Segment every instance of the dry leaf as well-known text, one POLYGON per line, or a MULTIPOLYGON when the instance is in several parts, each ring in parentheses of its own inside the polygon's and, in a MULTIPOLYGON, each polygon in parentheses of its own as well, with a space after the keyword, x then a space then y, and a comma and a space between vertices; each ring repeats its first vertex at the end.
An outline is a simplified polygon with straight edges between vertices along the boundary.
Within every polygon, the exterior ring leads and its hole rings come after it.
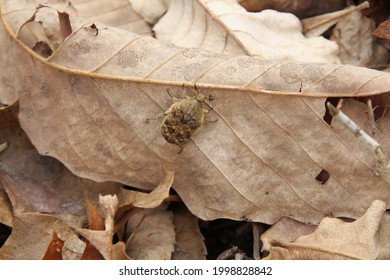
POLYGON ((12 206, 10 201, 4 189, 3 189, 0 184, 0 223, 1 223, 10 227, 12 227, 12 218, 13 220, 12 206))
POLYGON ((150 18, 161 12, 161 8, 156 5, 148 5, 157 10, 149 11, 149 17, 144 19, 138 13, 140 9, 136 2, 140 1, 117 0, 103 1, 95 1, 91 2, 82 0, 72 0, 71 3, 74 10, 74 14, 90 22, 98 22, 122 29, 142 35, 152 35, 151 27, 147 23, 150 18), (132 8, 135 3, 137 9, 132 8))
MULTIPOLYGON (((89 199, 90 198, 86 197, 87 202, 88 216, 88 229, 91 230, 99 230, 104 231, 105 229, 105 223, 104 219, 99 213, 99 212, 95 206, 89 199)), ((86 243, 86 247, 83 253, 83 255, 81 259, 86 260, 100 260, 104 259, 104 258, 96 248, 87 240, 86 243)))
POLYGON ((287 217, 283 217, 282 219, 277 222, 269 229, 261 235, 261 240, 263 245, 261 249, 262 252, 266 251, 270 251, 271 247, 272 240, 277 240, 283 242, 291 242, 295 240, 299 237, 303 235, 307 235, 312 233, 316 230, 317 226, 304 224, 294 220, 287 217))
POLYGON ((64 243, 57 235, 55 231, 53 231, 52 236, 52 238, 46 252, 42 259, 45 260, 62 260, 62 249, 64 245, 64 243))
POLYGON ((129 260, 131 259, 126 252, 126 246, 124 242, 120 241, 118 242, 112 246, 112 259, 115 260, 129 260))
POLYGON ((89 207, 89 229, 76 229, 79 233, 88 239, 87 245, 82 257, 82 259, 97 260, 101 259, 120 260, 126 260, 130 259, 125 250, 125 245, 122 241, 112 244, 113 236, 115 232, 114 225, 114 218, 118 205, 118 200, 116 196, 107 195, 103 196, 99 195, 99 203, 105 215, 104 219, 99 215, 97 210, 92 203, 88 203, 89 207))
POLYGON ((142 0, 130 0, 131 5, 135 12, 142 16, 144 20, 150 24, 154 24, 166 11, 166 3, 165 1, 157 0, 150 0, 146 1, 142 0))
POLYGON ((364 16, 358 10, 345 17, 339 21, 333 30, 331 37, 331 39, 338 43, 340 50, 339 56, 342 63, 379 69, 387 66, 387 61, 389 56, 387 50, 382 46, 377 43, 372 34, 375 28, 375 24, 374 21, 364 16))
POLYGON ((74 251, 79 248, 81 242, 69 227, 55 217, 45 214, 24 213, 15 218, 13 225, 12 235, 7 239, 6 243, 0 248, 0 259, 7 259, 38 260, 43 259, 52 246, 53 236, 57 238, 62 245, 61 250, 65 248, 69 251, 74 251))
MULTIPOLYGON (((118 199, 116 195, 104 195, 106 196, 99 195, 99 202, 101 207, 104 212, 104 224, 105 222, 104 230, 98 230, 79 228, 74 229, 84 237, 100 252, 104 259, 108 260, 112 260, 114 256, 118 256, 121 255, 117 253, 113 254, 113 246, 112 242, 114 233, 114 219, 115 213, 118 207, 118 199)), ((88 252, 87 256, 84 258, 89 258, 92 252, 88 252)))
POLYGON ((128 221, 126 228, 126 234, 128 238, 126 242, 126 253, 132 258, 138 260, 169 260, 174 250, 175 239, 174 226, 172 222, 173 216, 171 212, 161 207, 153 209, 146 209, 132 216, 128 221))
POLYGON ((380 239, 381 246, 377 259, 382 260, 390 260, 390 233, 389 235, 390 229, 390 215, 389 211, 388 211, 384 213, 379 229, 380 239))
POLYGON ((276 242, 272 244, 271 252, 267 259, 360 259, 377 259, 380 250, 379 227, 385 210, 386 204, 382 201, 375 200, 365 214, 360 218, 352 223, 348 223, 336 218, 324 218, 321 222, 316 231, 312 234, 300 237, 292 243, 276 242))
POLYGON ((145 196, 143 196, 135 200, 132 204, 134 207, 145 208, 154 208, 159 206, 169 195, 169 191, 172 185, 174 178, 174 172, 172 171, 164 171, 165 173, 159 185, 149 194, 145 196))
POLYGON ((307 38, 308 37, 318 36, 322 34, 327 30, 334 25, 343 18, 347 16, 356 11, 359 11, 368 7, 370 2, 366 1, 361 4, 357 6, 349 6, 343 10, 317 16, 311 18, 307 18, 302 20, 301 21, 303 28, 303 32, 307 38))
POLYGON ((180 207, 174 211, 174 216, 173 223, 175 227, 176 239, 175 247, 175 251, 173 252, 172 259, 177 260, 206 260, 207 249, 204 243, 204 239, 200 231, 198 223, 198 218, 194 216, 184 207, 180 207))
MULTIPOLYGON (((326 114, 325 103, 327 97, 351 96, 357 97, 378 95, 390 91, 389 74, 367 69, 344 65, 295 63, 258 60, 245 56, 225 56, 192 49, 183 49, 97 23, 98 35, 89 29, 90 22, 80 26, 77 19, 70 18, 74 32, 49 59, 44 59, 25 46, 15 33, 35 11, 35 5, 24 5, 24 9, 14 11, 10 2, 2 0, 2 18, 4 25, 0 25, 1 62, 9 71, 2 71, 1 95, 3 104, 18 99, 21 93, 28 92, 20 98, 21 110, 19 117, 23 127, 40 153, 58 158, 75 174, 98 181, 118 181, 142 189, 153 189, 163 177, 162 168, 175 171, 174 188, 193 214, 205 220, 220 218, 245 219, 272 224, 284 216, 308 223, 317 223, 326 215, 356 218, 362 215, 374 199, 389 200, 389 188, 374 174, 369 153, 362 151, 351 153, 350 147, 357 144, 358 140, 345 141, 323 119, 326 114), (203 126, 185 146, 182 153, 178 155, 178 147, 165 142, 160 132, 159 124, 147 120, 162 115, 172 102, 167 89, 176 97, 182 92, 182 85, 190 96, 195 82, 201 92, 215 96, 215 106, 209 117, 217 117, 219 121, 203 126), (328 180, 316 180, 317 174, 328 174, 328 180)), ((57 12, 49 13, 46 7, 47 17, 57 17, 57 12)))
POLYGON ((259 13, 248 13, 234 0, 208 1, 204 0, 180 1, 171 1, 166 14, 162 18, 153 28, 158 39, 169 42, 181 47, 197 48, 227 55, 247 54, 256 57, 279 60, 293 60, 305 62, 317 62, 340 63, 337 56, 338 48, 334 43, 321 37, 306 39, 302 33, 302 27, 298 18, 291 14, 281 13, 271 10, 266 10, 259 13))
POLYGON ((386 20, 377 27, 372 33, 372 35, 376 36, 376 37, 385 39, 389 40, 390 38, 390 20, 386 20))
POLYGON ((84 192, 89 193, 113 191, 117 190, 119 184, 113 183, 97 183, 92 181, 79 178, 70 173, 60 162, 50 157, 40 156, 31 144, 25 134, 20 127, 17 118, 17 110, 0 111, 0 141, 5 139, 11 146, 0 154, 0 179, 12 203, 14 215, 17 215, 23 212, 45 212, 81 214, 86 213, 84 192))

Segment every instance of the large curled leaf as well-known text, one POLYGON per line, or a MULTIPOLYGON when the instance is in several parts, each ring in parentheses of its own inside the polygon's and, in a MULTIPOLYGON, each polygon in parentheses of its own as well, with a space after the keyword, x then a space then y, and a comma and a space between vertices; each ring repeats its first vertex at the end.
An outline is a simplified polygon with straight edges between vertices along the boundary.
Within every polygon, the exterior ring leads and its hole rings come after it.
MULTIPOLYGON (((73 32, 50 57, 44 58, 27 47, 17 33, 36 12, 34 1, 11 1, 1 0, 2 23, 0 27, 0 63, 5 71, 1 72, 1 102, 10 103, 20 98, 20 122, 39 152, 58 158, 75 174, 98 181, 113 180, 144 189, 150 189, 159 184, 164 170, 175 170, 174 188, 192 212, 202 219, 228 218, 233 219, 250 219, 271 224, 285 216, 307 223, 317 223, 326 215, 351 217, 356 218, 363 214, 374 199, 389 201, 389 187, 374 174, 375 165, 370 153, 363 150, 351 150, 349 145, 358 146, 359 141, 332 129, 324 119, 326 98, 342 96, 359 97, 387 93, 390 89, 390 74, 372 70, 344 65, 320 64, 258 60, 247 56, 228 56, 168 45, 152 38, 142 36, 95 22, 95 28, 90 27, 92 22, 70 17, 73 32), (200 91, 214 96, 214 110, 208 116, 219 120, 201 128, 178 155, 179 148, 166 142, 161 135, 158 122, 147 120, 163 114, 173 101, 166 92, 169 88, 172 95, 179 96, 183 86, 190 96, 195 82, 200 91)), ((35 15, 42 22, 57 22, 57 12, 50 8, 41 8, 35 15)))

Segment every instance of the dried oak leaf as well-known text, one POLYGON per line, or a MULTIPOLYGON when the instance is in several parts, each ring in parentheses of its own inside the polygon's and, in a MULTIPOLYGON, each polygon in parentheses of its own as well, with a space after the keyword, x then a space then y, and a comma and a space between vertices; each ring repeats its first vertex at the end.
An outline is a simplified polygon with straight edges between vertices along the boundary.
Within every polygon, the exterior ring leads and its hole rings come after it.
MULTIPOLYGON (((99 181, 117 181, 142 189, 153 189, 163 177, 163 170, 175 170, 174 188, 192 213, 205 220, 224 217, 237 220, 245 218, 271 224, 286 216, 307 223, 317 223, 326 215, 357 218, 365 212, 374 199, 389 201, 389 187, 374 174, 375 164, 371 154, 363 150, 351 151, 350 146, 357 146, 359 140, 341 137, 323 118, 326 112, 325 103, 327 97, 356 97, 384 95, 390 90, 390 74, 353 66, 328 64, 309 64, 287 61, 260 60, 245 56, 228 56, 192 49, 181 48, 153 39, 97 23, 98 35, 89 29, 90 24, 70 16, 73 32, 50 57, 44 58, 31 51, 16 33, 35 11, 35 1, 23 1, 23 9, 15 9, 20 2, 1 0, 0 46, 0 65, 7 70, 0 73, 1 102, 7 104, 20 98, 20 122, 39 152, 58 158, 76 175, 99 181), (161 135, 159 123, 148 120, 163 114, 173 101, 166 92, 169 88, 172 95, 179 96, 183 87, 190 96, 195 82, 201 92, 215 96, 215 106, 209 117, 216 117, 219 121, 203 126, 189 141, 180 155, 177 147, 167 143, 161 135), (329 174, 328 179, 320 182, 315 179, 319 173, 329 174)), ((42 7, 43 19, 57 18, 57 11, 42 7)), ((390 116, 386 113, 381 121, 386 121, 390 116)))
POLYGON ((379 229, 386 205, 383 201, 375 200, 367 211, 362 217, 351 223, 348 223, 336 218, 324 218, 315 232, 309 235, 299 237, 292 243, 273 241, 270 254, 266 259, 361 259, 377 259, 381 246, 379 229))

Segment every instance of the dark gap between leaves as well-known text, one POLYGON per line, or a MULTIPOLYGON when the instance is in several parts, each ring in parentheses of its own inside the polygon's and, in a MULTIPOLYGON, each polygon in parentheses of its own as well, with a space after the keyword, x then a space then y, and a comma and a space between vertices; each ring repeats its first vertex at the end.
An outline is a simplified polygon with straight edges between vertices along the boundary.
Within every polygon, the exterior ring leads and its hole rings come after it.
POLYGON ((328 109, 326 105, 327 102, 331 103, 334 107, 337 107, 338 101, 339 103, 340 98, 328 97, 330 98, 327 98, 324 104, 326 110, 324 116, 323 115, 323 119, 327 124, 331 125, 332 119, 333 118, 328 109))
POLYGON ((4 224, 2 223, 0 223, 0 248, 2 247, 10 235, 12 231, 12 229, 4 224))

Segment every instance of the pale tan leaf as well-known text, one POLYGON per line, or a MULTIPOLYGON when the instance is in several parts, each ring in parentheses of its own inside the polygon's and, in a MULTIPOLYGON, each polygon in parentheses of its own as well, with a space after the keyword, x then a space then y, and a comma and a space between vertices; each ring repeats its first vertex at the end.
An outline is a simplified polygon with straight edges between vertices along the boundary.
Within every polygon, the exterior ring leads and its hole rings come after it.
POLYGON ((272 240, 277 240, 283 242, 291 242, 295 240, 299 237, 303 235, 307 235, 312 233, 316 230, 317 226, 312 225, 308 225, 297 221, 287 217, 283 217, 264 233, 261 236, 261 240, 263 244, 261 251, 270 251, 271 247, 272 240))
POLYGON ((383 216, 379 229, 381 247, 377 259, 384 260, 390 260, 390 214, 387 210, 383 216))
POLYGON ((274 259, 278 258, 287 259, 377 259, 381 245, 379 237, 379 227, 384 213, 386 209, 386 205, 383 201, 375 200, 367 211, 362 217, 351 223, 348 223, 336 218, 324 218, 321 222, 316 231, 310 235, 302 236, 297 239, 292 243, 278 242, 274 242, 268 259, 274 259))
MULTIPOLYGON (((98 22, 139 34, 151 36, 152 32, 151 28, 148 24, 138 13, 133 7, 133 1, 123 0, 97 0, 93 1, 77 0, 72 0, 71 3, 76 15, 91 22, 98 22)), ((155 13, 159 12, 158 8, 155 13)))
POLYGON ((118 199, 116 195, 104 195, 106 196, 99 195, 99 203, 104 213, 105 229, 103 230, 95 230, 80 228, 76 228, 76 231, 88 240, 101 254, 107 261, 113 259, 113 246, 112 241, 114 233, 114 219, 115 213, 118 207, 118 199))
POLYGON ((124 242, 120 241, 121 242, 118 242, 112 246, 112 260, 130 260, 131 258, 127 255, 125 246, 124 242))
POLYGON ((133 202, 133 206, 143 208, 154 208, 160 205, 169 195, 169 191, 172 185, 174 178, 174 172, 172 171, 164 171, 164 175, 160 183, 149 195, 141 197, 142 198, 137 199, 133 202))
POLYGON ((154 208, 160 205, 165 199, 169 197, 169 191, 173 182, 174 176, 174 171, 165 171, 161 179, 160 184, 156 187, 149 193, 138 191, 125 189, 121 189, 117 192, 118 200, 118 208, 120 208, 121 216, 125 211, 135 207, 146 208, 154 208))
POLYGON ((84 193, 89 194, 97 198, 96 193, 103 192, 114 192, 119 188, 119 184, 107 182, 105 183, 97 183, 93 181, 80 178, 71 173, 62 163, 52 158, 39 155, 20 126, 17 118, 18 110, 8 110, 0 111, 0 141, 5 140, 11 145, 0 154, 0 180, 12 204, 12 210, 15 215, 25 212, 47 212, 61 214, 69 213, 78 214, 85 217, 86 207, 84 193))
POLYGON ((321 37, 306 39, 302 33, 302 27, 298 18, 291 14, 278 12, 271 10, 266 10, 259 13, 249 13, 234 0, 209 1, 205 0, 179 1, 171 1, 166 14, 162 18, 153 28, 158 39, 173 43, 178 46, 196 48, 229 55, 246 54, 259 58, 281 60, 292 60, 306 62, 317 62, 340 63, 337 55, 338 49, 336 44, 321 37))
POLYGON ((11 203, 5 191, 1 186, 1 183, 0 185, 0 223, 1 223, 10 227, 12 227, 12 222, 13 218, 12 207, 11 203))
POLYGON ((173 216, 171 212, 159 207, 160 208, 149 209, 145 209, 134 215, 129 219, 126 228, 126 234, 128 238, 126 242, 126 252, 131 258, 139 260, 169 260, 174 250, 175 238, 174 226, 172 222, 173 216))
POLYGON ((24 213, 15 218, 11 235, 0 249, 0 259, 11 259, 34 260, 39 260, 43 258, 52 240, 53 232, 56 232, 58 238, 64 243, 63 251, 65 247, 69 251, 73 251, 81 245, 79 244, 86 244, 77 238, 77 237, 69 227, 55 217, 47 214, 24 213))
POLYGON ((76 229, 76 231, 82 236, 88 240, 101 254, 106 260, 111 260, 112 258, 112 234, 107 231, 104 231, 92 230, 81 228, 76 229))
POLYGON ((204 243, 204 238, 200 231, 198 223, 198 218, 189 212, 185 207, 181 207, 174 211, 174 216, 173 223, 175 227, 176 239, 175 247, 175 251, 173 252, 172 259, 179 260, 205 260, 207 253, 207 249, 204 243))
POLYGON ((150 24, 154 24, 166 11, 166 5, 165 1, 159 0, 150 0, 146 1, 142 0, 130 0, 132 6, 135 12, 136 12, 142 16, 145 20, 147 22, 150 24))
MULTIPOLYGON (((318 223, 325 216, 359 218, 374 199, 390 200, 389 190, 385 183, 375 175, 370 154, 363 150, 350 149, 358 143, 356 139, 343 138, 327 124, 325 102, 328 97, 359 97, 380 95, 390 90, 390 74, 347 65, 317 64, 259 60, 245 56, 225 56, 193 49, 183 49, 125 31, 97 24, 98 35, 90 30, 90 22, 77 26, 79 21, 70 17, 74 31, 50 57, 45 59, 28 48, 14 33, 35 11, 35 6, 14 11, 7 1, 2 0, 2 18, 4 25, 0 25, 1 64, 10 71, 1 71, 1 97, 4 103, 20 98, 21 113, 19 117, 23 127, 40 153, 58 158, 76 175, 99 181, 117 181, 141 189, 152 190, 163 178, 163 170, 175 170, 174 188, 193 214, 205 220, 220 218, 247 219, 272 224, 285 216, 307 223, 318 223), (167 143, 161 135, 160 124, 149 120, 162 115, 173 103, 166 90, 178 98, 183 89, 191 96, 195 82, 206 96, 212 94, 215 98, 209 117, 219 119, 214 123, 208 123, 192 136, 179 155, 179 147, 167 143), (328 180, 316 180, 319 174, 328 174, 328 180)), ((384 115, 382 122, 386 123, 390 116, 384 115)))
POLYGON ((343 18, 352 13, 356 11, 359 11, 368 7, 370 2, 366 1, 357 6, 350 6, 340 11, 330 13, 308 18, 301 20, 303 31, 306 37, 318 36, 322 34, 332 26, 334 25, 343 18))
POLYGON ((362 15, 360 11, 355 11, 339 21, 333 30, 331 37, 332 40, 338 43, 340 50, 339 56, 342 63, 379 69, 387 66, 387 61, 389 56, 387 50, 376 41, 376 39, 371 35, 375 28, 375 22, 372 20, 362 15))

